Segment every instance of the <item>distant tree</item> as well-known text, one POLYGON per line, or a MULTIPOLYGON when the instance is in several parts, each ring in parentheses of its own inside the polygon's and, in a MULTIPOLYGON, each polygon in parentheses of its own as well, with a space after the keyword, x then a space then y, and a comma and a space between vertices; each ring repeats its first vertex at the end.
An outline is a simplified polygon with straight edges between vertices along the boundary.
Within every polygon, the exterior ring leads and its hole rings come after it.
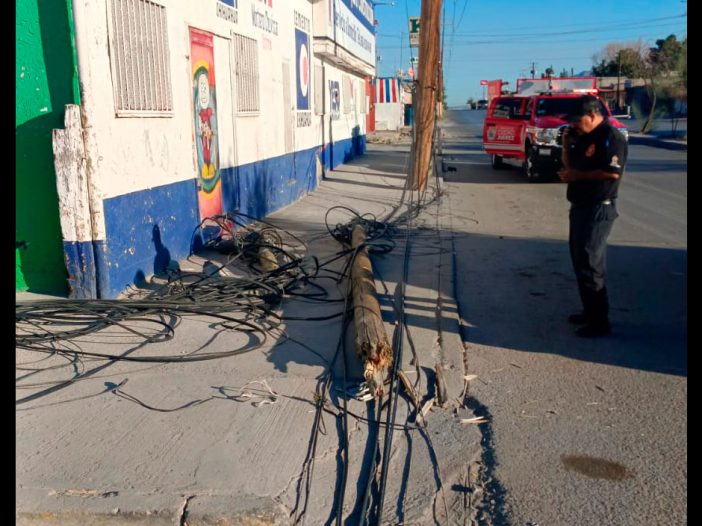
POLYGON ((563 68, 559 74, 559 77, 569 77, 570 75, 570 74, 566 68, 563 68))
POLYGON ((470 97, 467 101, 466 103, 469 108, 471 109, 475 108, 476 104, 476 100, 472 97, 470 97))
POLYGON ((551 66, 547 68, 546 67, 544 74, 545 77, 550 77, 554 76, 554 70, 552 66, 551 66))
MULTIPOLYGON (((667 37, 656 41, 656 47, 650 49, 649 60, 652 82, 655 78, 656 86, 663 97, 663 103, 671 116, 672 130, 674 134, 677 128, 676 105, 676 100, 681 104, 687 100, 687 38, 681 42, 677 40, 676 36, 672 34, 667 37)), ((652 119, 650 115, 642 130, 647 129, 647 125, 652 119)), ((654 102, 656 93, 654 91, 654 102)))
POLYGON ((677 40, 676 36, 671 34, 664 39, 657 40, 654 48, 647 47, 642 40, 628 43, 610 43, 597 54, 593 56, 593 64, 592 73, 597 76, 621 76, 631 78, 643 78, 651 101, 651 108, 641 130, 645 134, 651 131, 659 95, 666 99, 669 110, 676 100, 686 100, 687 94, 687 39, 681 42, 677 40))
POLYGON ((647 133, 652 130, 656 104, 659 94, 663 96, 669 113, 674 116, 674 107, 676 99, 686 98, 687 41, 679 42, 674 34, 663 39, 656 40, 656 47, 649 49, 645 69, 648 82, 649 94, 652 98, 652 108, 642 128, 642 133, 647 133))
POLYGON ((679 87, 677 93, 671 93, 672 96, 679 101, 679 109, 673 113, 674 117, 671 122, 673 136, 676 133, 679 120, 682 114, 683 104, 685 107, 685 112, 686 114, 687 96, 687 36, 682 43, 682 47, 679 54, 677 63, 675 65, 675 70, 678 74, 679 87))
POLYGON ((622 76, 630 78, 636 78, 641 77, 644 72, 646 58, 649 51, 642 40, 637 42, 623 43, 610 43, 598 54, 593 57, 594 66, 592 71, 595 76, 605 77, 608 76, 622 76))
POLYGON ((651 48, 649 58, 650 62, 661 71, 672 71, 678 63, 681 54, 683 50, 683 43, 678 41, 675 35, 672 34, 664 39, 656 40, 656 48, 651 48))
POLYGON ((683 42, 683 43, 676 69, 680 72, 680 76, 685 90, 687 90, 687 36, 683 42))

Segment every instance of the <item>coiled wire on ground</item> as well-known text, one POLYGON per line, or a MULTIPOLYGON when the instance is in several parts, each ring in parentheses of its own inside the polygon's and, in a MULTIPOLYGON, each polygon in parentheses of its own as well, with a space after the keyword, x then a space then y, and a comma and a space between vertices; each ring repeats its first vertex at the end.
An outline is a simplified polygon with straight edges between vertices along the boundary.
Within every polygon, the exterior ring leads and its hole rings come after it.
POLYGON ((132 290, 129 298, 122 300, 65 300, 20 302, 16 306, 16 346, 21 349, 48 352, 65 352, 116 360, 147 361, 191 361, 212 359, 250 351, 261 346, 266 341, 267 331, 280 325, 282 317, 274 311, 286 295, 300 293, 322 300, 326 293, 324 287, 310 284, 320 270, 318 258, 305 256, 306 244, 295 236, 268 223, 243 214, 228 214, 205 219, 197 228, 207 223, 219 229, 218 235, 212 238, 204 247, 218 249, 223 253, 226 246, 230 249, 226 263, 200 272, 168 271, 168 282, 150 291, 132 290), (183 316, 205 316, 216 319, 215 327, 257 334, 255 341, 235 350, 215 353, 200 352, 183 355, 142 356, 84 351, 76 342, 109 329, 120 329, 125 333, 141 339, 141 344, 156 343, 172 340, 183 316), (223 276, 219 273, 223 268, 240 258, 247 264, 251 275, 243 277, 223 276), (257 264, 260 248, 266 248, 274 254, 279 265, 269 272, 263 272, 257 264), (309 284, 314 292, 302 292, 309 284))

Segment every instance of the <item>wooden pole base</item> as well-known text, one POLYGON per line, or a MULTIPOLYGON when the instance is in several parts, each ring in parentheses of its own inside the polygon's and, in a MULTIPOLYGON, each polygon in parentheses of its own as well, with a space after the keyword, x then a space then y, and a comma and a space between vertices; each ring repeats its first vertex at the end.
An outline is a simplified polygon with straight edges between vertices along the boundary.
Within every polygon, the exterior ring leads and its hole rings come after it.
MULTIPOLYGON (((363 247, 358 251, 351 270, 351 277, 353 288, 354 320, 355 330, 355 350, 363 362, 364 378, 371 392, 376 397, 382 396, 384 380, 388 369, 392 363, 392 349, 383 325, 376 292, 372 268, 367 249, 363 247)), ((364 244, 366 240, 366 231, 361 225, 357 225, 352 229, 351 240, 352 247, 356 248, 364 244)))

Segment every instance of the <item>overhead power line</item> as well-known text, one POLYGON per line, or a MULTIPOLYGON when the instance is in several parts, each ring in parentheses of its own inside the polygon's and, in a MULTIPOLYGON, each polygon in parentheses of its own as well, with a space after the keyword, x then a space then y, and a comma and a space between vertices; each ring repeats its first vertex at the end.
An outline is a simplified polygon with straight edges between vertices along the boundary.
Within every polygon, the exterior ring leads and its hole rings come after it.
MULTIPOLYGON (((478 46, 489 45, 493 46, 497 44, 502 45, 518 45, 522 46, 525 44, 556 44, 586 42, 601 42, 605 40, 613 40, 609 37, 605 36, 601 36, 596 38, 575 39, 569 38, 540 40, 522 39, 508 39, 486 40, 454 40, 450 45, 451 47, 478 46)), ((619 36, 616 40, 620 41, 638 38, 642 38, 642 35, 624 35, 620 32, 619 36)), ((392 45, 379 45, 384 49, 388 50, 393 49, 400 49, 400 46, 392 45)), ((674 30, 673 26, 667 24, 657 27, 668 27, 674 30)), ((686 32, 680 31, 682 37, 686 36, 686 32)), ((645 40, 649 40, 654 37, 646 37, 645 40)), ((543 38, 543 34, 538 36, 543 38)))
MULTIPOLYGON (((594 24, 590 25, 576 24, 564 24, 560 25, 561 28, 574 27, 579 29, 600 28, 606 28, 615 29, 635 25, 667 20, 686 18, 686 14, 676 15, 636 20, 629 20, 618 22, 612 22, 609 24, 594 24)), ((515 35, 514 30, 530 29, 532 32, 537 31, 542 35, 546 32, 552 35, 553 26, 545 26, 539 27, 532 25, 507 28, 502 28, 503 30, 510 31, 507 35, 515 35)), ((502 34, 497 34, 492 30, 484 30, 472 31, 465 34, 476 35, 482 34, 494 36, 499 36, 502 34)), ((527 35, 533 33, 522 33, 527 35)))
MULTIPOLYGON (((481 56, 480 58, 470 59, 472 58, 465 58, 457 59, 457 63, 487 62, 494 62, 498 61, 503 62, 528 62, 532 60, 532 56, 512 57, 508 58, 496 57, 485 57, 481 56)), ((592 58, 588 56, 589 57, 535 57, 534 60, 539 61, 573 60, 588 60, 592 58)))
MULTIPOLYGON (((558 41, 552 35, 559 37, 565 40, 571 40, 571 34, 555 33, 546 35, 542 33, 528 36, 501 36, 495 35, 494 40, 492 37, 475 35, 471 37, 464 35, 460 36, 458 40, 462 42, 484 42, 488 43, 506 41, 531 42, 533 38, 540 39, 544 39, 548 42, 558 41)), ((686 29, 684 25, 679 22, 670 22, 666 23, 620 29, 615 31, 613 30, 601 31, 603 33, 612 33, 616 39, 621 39, 621 33, 639 32, 643 29, 673 28, 686 29)), ((599 33, 600 31, 583 31, 582 34, 591 33, 599 33)), ((598 38, 608 38, 608 36, 604 35, 598 38)))
MULTIPOLYGON (((460 26, 460 24, 462 21, 466 10, 467 4, 467 0, 464 0, 464 2, 463 9, 459 18, 459 20, 456 26, 460 26)), ((454 15, 455 13, 455 8, 454 10, 454 15)))

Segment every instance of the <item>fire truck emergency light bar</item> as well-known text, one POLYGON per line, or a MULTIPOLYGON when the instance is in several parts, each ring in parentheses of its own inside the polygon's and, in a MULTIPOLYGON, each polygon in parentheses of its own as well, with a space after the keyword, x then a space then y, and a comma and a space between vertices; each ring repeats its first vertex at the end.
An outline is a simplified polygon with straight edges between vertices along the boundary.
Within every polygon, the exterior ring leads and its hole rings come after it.
POLYGON ((535 79, 523 78, 517 79, 516 90, 517 94, 525 96, 534 95, 551 92, 568 92, 591 93, 597 93, 595 77, 566 77, 562 78, 551 78, 535 79))

